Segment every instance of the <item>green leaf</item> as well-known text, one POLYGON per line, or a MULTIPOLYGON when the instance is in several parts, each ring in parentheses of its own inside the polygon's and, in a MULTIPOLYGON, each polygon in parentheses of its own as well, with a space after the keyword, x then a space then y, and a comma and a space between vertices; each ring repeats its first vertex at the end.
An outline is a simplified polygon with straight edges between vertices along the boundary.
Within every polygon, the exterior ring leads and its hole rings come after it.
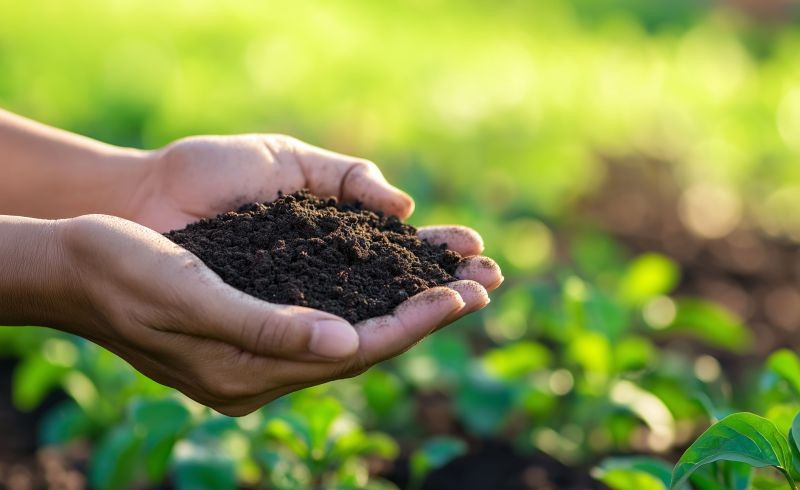
POLYGON ((653 345, 649 340, 642 337, 634 336, 628 336, 615 344, 613 348, 614 350, 613 356, 616 372, 623 372, 641 370, 646 368, 651 365, 658 353, 653 345))
POLYGON ((213 414, 207 416, 199 423, 192 428, 187 437, 196 443, 201 444, 211 441, 216 441, 220 439, 227 433, 231 431, 237 430, 238 426, 235 418, 213 414))
POLYGON ((61 380, 69 371, 68 367, 51 363, 38 353, 24 359, 14 372, 12 385, 13 389, 12 398, 16 407, 21 410, 28 411, 39 405, 44 398, 61 380))
POLYGON ((165 398, 156 400, 137 400, 132 403, 130 419, 139 434, 143 434, 143 450, 145 457, 145 467, 149 481, 153 483, 160 482, 166 473, 174 444, 188 430, 191 419, 190 413, 180 400, 173 398, 165 398))
POLYGON ((587 372, 597 375, 603 379, 611 373, 612 365, 612 358, 611 345, 608 338, 600 333, 592 332, 583 332, 568 345, 566 352, 567 359, 572 362, 578 365, 587 372))
POLYGON ((134 400, 130 406, 131 413, 130 415, 133 422, 141 425, 147 429, 148 433, 155 435, 162 435, 166 433, 176 433, 181 431, 187 424, 190 418, 190 413, 183 403, 179 400, 175 398, 165 398, 154 400, 134 400))
POLYGON ((771 355, 768 359, 767 364, 767 368, 773 372, 779 377, 787 382, 794 392, 796 396, 800 397, 800 358, 793 352, 787 349, 780 349, 771 355))
POLYGON ((387 434, 374 432, 365 434, 365 439, 359 451, 358 455, 370 455, 377 456, 388 459, 396 458, 399 452, 399 448, 397 442, 387 434))
POLYGON ((746 463, 733 461, 725 461, 723 467, 729 489, 732 490, 749 490, 753 472, 752 467, 746 463))
POLYGON ((600 475, 599 480, 607 485, 612 490, 664 490, 667 488, 660 479, 644 471, 634 469, 616 468, 604 472, 600 475))
POLYGON ((336 458, 342 461, 355 456, 377 456, 387 459, 391 459, 396 457, 399 450, 398 446, 394 439, 387 435, 379 432, 366 433, 359 429, 351 431, 336 438, 332 445, 331 451, 331 457, 336 458))
POLYGON ((177 447, 173 466, 174 472, 175 485, 178 490, 231 490, 236 489, 236 471, 235 462, 227 455, 223 454, 215 447, 200 446, 183 440, 177 447))
POLYGON ((331 429, 335 421, 343 412, 343 407, 339 401, 330 397, 311 397, 307 398, 298 399, 293 408, 300 415, 303 422, 303 426, 307 427, 310 449, 312 458, 321 458, 325 455, 326 446, 331 429))
POLYGON ((618 295, 625 303, 633 305, 642 305, 650 299, 657 296, 667 294, 672 291, 679 279, 680 271, 674 261, 662 255, 653 253, 646 253, 633 260, 628 266, 620 281, 618 289, 618 295))
POLYGON ((40 426, 40 437, 43 445, 64 445, 69 441, 78 437, 87 436, 91 430, 92 424, 90 420, 77 404, 71 400, 67 400, 51 409, 45 416, 40 426))
POLYGON ((182 402, 174 398, 167 398, 158 400, 135 400, 130 407, 130 421, 136 425, 138 430, 145 435, 145 446, 146 450, 168 437, 175 437, 184 433, 190 425, 191 415, 182 402))
POLYGON ((487 435, 494 433, 504 422, 509 415, 514 403, 514 395, 512 387, 488 376, 482 369, 470 369, 468 373, 469 381, 463 385, 456 395, 456 406, 463 421, 470 431, 476 434, 487 435))
POLYGON ((378 368, 373 368, 361 376, 361 385, 369 408, 379 416, 385 416, 390 413, 399 404, 403 395, 403 388, 402 383, 395 374, 386 371, 378 368))
POLYGON ((692 474, 689 480, 691 483, 691 488, 698 490, 730 490, 726 484, 720 480, 718 463, 713 463, 702 467, 692 474))
POLYGON ((750 413, 743 412, 731 415, 710 427, 687 449, 674 469, 670 489, 680 488, 699 467, 718 461, 736 461, 746 463, 755 467, 773 466, 783 472, 788 482, 793 485, 793 478, 787 473, 791 463, 791 452, 786 437, 778 431, 774 424, 766 419, 750 413))
POLYGON ((178 440, 177 436, 168 436, 158 441, 154 444, 149 446, 149 449, 145 450, 145 470, 149 481, 154 484, 161 482, 165 477, 170 462, 174 447, 178 440))
MULTIPOLYGON (((756 474, 752 480, 750 490, 786 490, 786 484, 785 480, 777 478, 771 475, 760 475, 756 474)), ((720 490, 728 490, 727 488, 720 490)))
POLYGON ((797 445, 800 441, 800 413, 798 413, 793 420, 788 435, 788 439, 792 457, 792 464, 790 469, 793 477, 796 478, 800 477, 800 446, 797 445))
POLYGON ((594 277, 609 274, 618 275, 625 265, 625 253, 622 246, 618 241, 604 233, 594 232, 581 232, 571 239, 572 259, 587 276, 594 277))
POLYGON ((431 471, 441 467, 457 457, 463 455, 467 450, 466 444, 463 440, 447 437, 435 437, 424 442, 421 448, 420 448, 411 455, 410 465, 413 480, 419 482, 431 471))
POLYGON ((602 472, 620 469, 627 470, 633 470, 650 474, 660 480, 664 488, 668 486, 671 480, 672 466, 664 461, 655 458, 643 456, 637 456, 633 457, 614 457, 605 459, 599 466, 598 470, 602 472))
POLYGON ((519 341, 504 346, 489 350, 482 359, 485 368, 488 373, 506 380, 518 379, 527 376, 536 371, 548 367, 553 360, 549 350, 540 344, 532 341, 519 341))
POLYGON ((89 474, 89 478, 93 488, 113 490, 131 487, 135 477, 135 470, 138 466, 139 458, 139 452, 142 442, 141 438, 136 435, 132 427, 122 426, 112 430, 95 449, 92 456, 89 474))
POLYGON ((676 332, 695 337, 713 346, 727 349, 736 352, 744 352, 752 346, 752 335, 745 325, 734 315, 719 305, 706 301, 691 299, 684 299, 677 302, 677 308, 675 318, 664 331, 676 332))

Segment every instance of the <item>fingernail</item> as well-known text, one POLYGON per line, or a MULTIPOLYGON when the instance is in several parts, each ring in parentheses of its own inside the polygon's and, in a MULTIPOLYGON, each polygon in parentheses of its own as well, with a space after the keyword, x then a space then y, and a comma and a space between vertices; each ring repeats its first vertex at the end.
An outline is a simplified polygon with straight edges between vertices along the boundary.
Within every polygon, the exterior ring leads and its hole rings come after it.
POLYGON ((337 320, 319 320, 313 324, 312 333, 309 345, 309 350, 313 353, 320 356, 337 359, 346 357, 355 353, 358 348, 359 338, 354 328, 348 323, 337 320))

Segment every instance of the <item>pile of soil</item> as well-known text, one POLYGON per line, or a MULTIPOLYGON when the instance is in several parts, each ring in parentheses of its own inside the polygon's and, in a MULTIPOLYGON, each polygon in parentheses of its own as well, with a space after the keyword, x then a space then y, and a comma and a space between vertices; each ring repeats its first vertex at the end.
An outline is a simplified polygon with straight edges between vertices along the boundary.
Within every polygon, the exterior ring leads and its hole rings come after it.
POLYGON ((248 204, 237 210, 191 224, 184 229, 168 232, 165 236, 195 254, 228 284, 258 298, 274 303, 298 305, 319 309, 342 317, 352 323, 389 313, 404 300, 424 290, 456 280, 454 272, 463 259, 460 255, 447 249, 445 245, 435 246, 417 237, 415 228, 402 222, 395 216, 386 216, 362 208, 360 204, 341 204, 334 199, 320 200, 304 190, 280 197, 274 202, 248 204))

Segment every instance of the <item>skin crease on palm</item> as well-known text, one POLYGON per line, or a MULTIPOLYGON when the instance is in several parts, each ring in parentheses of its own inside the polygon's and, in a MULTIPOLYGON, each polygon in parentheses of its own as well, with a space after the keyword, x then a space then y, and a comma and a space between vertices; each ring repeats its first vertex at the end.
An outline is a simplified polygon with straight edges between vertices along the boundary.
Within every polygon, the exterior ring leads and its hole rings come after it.
MULTIPOLYGON (((47 303, 70 314, 46 316, 40 323, 81 335, 111 350, 146 375, 163 384, 177 388, 191 398, 228 415, 244 415, 287 393, 335 379, 357 375, 376 363, 400 354, 434 331, 489 304, 488 292, 499 286, 504 278, 493 260, 479 256, 484 244, 477 232, 457 225, 420 228, 419 236, 433 243, 443 243, 469 258, 457 272, 458 281, 420 293, 404 302, 392 314, 351 325, 331 314, 307 308, 265 303, 228 286, 196 257, 159 234, 254 201, 267 201, 305 187, 321 197, 333 196, 346 201, 360 200, 368 208, 407 218, 415 207, 411 197, 387 183, 373 163, 321 149, 282 135, 193 136, 152 152, 125 151, 126 166, 119 167, 135 177, 129 193, 117 193, 125 207, 112 213, 86 206, 73 212, 77 216, 83 211, 104 212, 52 221, 0 216, 0 230, 32 230, 48 256, 41 270, 60 270, 57 295, 47 303)), ((21 312, 10 324, 24 324, 27 319, 21 312)), ((23 203, 11 200, 7 207, 24 210, 23 203)), ((38 210, 27 216, 53 218, 38 210)), ((0 147, 3 143, 2 114, 0 110, 0 147)), ((62 132, 53 138, 70 139, 62 132)), ((0 283, 0 307, 4 300, 0 283)))

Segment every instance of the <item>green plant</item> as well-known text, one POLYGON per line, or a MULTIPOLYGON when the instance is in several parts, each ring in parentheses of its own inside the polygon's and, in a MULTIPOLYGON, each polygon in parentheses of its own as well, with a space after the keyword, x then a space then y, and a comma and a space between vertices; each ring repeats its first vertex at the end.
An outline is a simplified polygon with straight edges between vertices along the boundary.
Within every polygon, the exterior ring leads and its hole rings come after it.
POLYGON ((800 359, 789 350, 778 350, 767 360, 760 389, 754 398, 760 400, 766 417, 747 412, 739 412, 728 415, 717 421, 714 415, 710 414, 711 420, 716 421, 687 448, 671 472, 667 463, 652 459, 643 460, 637 457, 606 460, 595 470, 595 476, 615 490, 625 490, 631 488, 621 475, 646 483, 642 488, 657 490, 672 489, 733 490, 787 488, 794 489, 800 476, 800 461, 797 443, 800 432, 800 393, 797 382, 800 378, 800 359))

